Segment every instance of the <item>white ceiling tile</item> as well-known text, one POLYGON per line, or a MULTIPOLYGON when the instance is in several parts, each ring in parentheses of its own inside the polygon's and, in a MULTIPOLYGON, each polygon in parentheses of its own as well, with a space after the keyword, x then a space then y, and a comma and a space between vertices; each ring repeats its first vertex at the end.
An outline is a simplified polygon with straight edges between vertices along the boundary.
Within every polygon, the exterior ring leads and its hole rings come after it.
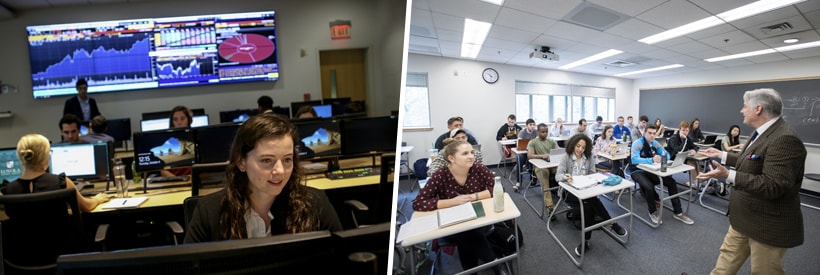
MULTIPOLYGON (((744 29, 751 26, 762 25, 767 23, 794 16, 799 15, 798 10, 792 6, 788 6, 782 8, 764 13, 751 17, 749 17, 731 22, 729 23, 740 29, 744 29)), ((813 1, 817 0, 810 0, 813 1)))
POLYGON ((449 0, 445 1, 432 1, 429 3, 432 11, 462 18, 471 18, 469 19, 485 22, 492 23, 499 11, 500 7, 496 5, 481 1, 475 0, 449 0))
POLYGON ((697 40, 705 38, 714 36, 716 35, 738 30, 739 29, 729 24, 722 24, 717 26, 692 33, 686 35, 686 37, 697 40))
POLYGON ((710 46, 702 43, 698 41, 690 41, 692 42, 680 44, 667 47, 668 50, 674 51, 680 53, 687 54, 696 52, 700 52, 712 49, 714 49, 710 46))
POLYGON ((820 1, 813 1, 809 0, 811 1, 806 1, 799 3, 795 5, 802 13, 808 13, 808 12, 820 10, 820 1))
POLYGON ((755 38, 742 31, 734 31, 725 33, 702 39, 698 41, 716 48, 721 48, 728 47, 734 45, 741 44, 756 40, 755 38))
POLYGON ((820 49, 818 48, 814 48, 810 49, 806 49, 793 51, 783 52, 782 54, 787 56, 792 59, 799 59, 813 57, 820 56, 820 49))
POLYGON ((648 22, 650 22, 666 29, 670 29, 696 21, 710 16, 711 15, 687 1, 669 1, 635 17, 648 22))
POLYGON ((703 0, 689 0, 689 1, 703 9, 715 15, 720 13, 740 7, 758 1, 756 0, 737 0, 725 1, 703 0))
POLYGON ((674 56, 679 55, 679 53, 674 52, 664 49, 660 49, 653 51, 644 53, 643 55, 647 57, 658 59, 662 59, 674 56))
POLYGON ((439 29, 435 32, 437 32, 438 36, 439 39, 443 41, 449 41, 461 43, 461 42, 463 38, 463 32, 461 31, 456 31, 441 29, 439 29))
POLYGON ((505 50, 518 52, 523 48, 531 48, 530 44, 525 44, 503 39, 487 38, 484 43, 484 46, 496 48, 505 50))
POLYGON ((601 45, 601 46, 611 48, 618 48, 622 46, 631 44, 634 40, 629 39, 606 33, 599 33, 596 35, 591 37, 585 41, 585 43, 601 45))
POLYGON ((763 63, 780 61, 784 61, 789 59, 787 56, 780 53, 772 53, 774 54, 769 54, 750 57, 744 58, 745 59, 752 62, 757 63, 763 63))
POLYGON ((490 31, 488 37, 507 40, 515 42, 529 44, 540 35, 537 33, 529 32, 517 29, 513 29, 508 27, 502 26, 493 26, 490 31))
POLYGON ((430 10, 430 8, 428 0, 412 0, 412 8, 416 8, 424 10, 430 10))
MULTIPOLYGON (((805 15, 808 19, 812 26, 820 26, 820 9, 814 11, 806 13, 805 15)), ((820 3, 820 1, 814 1, 819 3, 820 3)))
POLYGON ((817 31, 813 30, 804 31, 785 35, 768 38, 760 40, 765 44, 773 48, 785 46, 790 45, 783 42, 786 38, 796 38, 800 40, 798 43, 804 43, 816 41, 820 41, 820 35, 817 31))
POLYGON ((604 6, 615 11, 631 16, 634 16, 659 5, 668 0, 640 0, 618 1, 613 6, 613 0, 590 0, 588 1, 601 6, 604 6))
POLYGON ((433 19, 433 23, 436 29, 441 29, 458 31, 462 31, 464 27, 464 17, 458 17, 437 12, 433 11, 432 15, 433 19))
POLYGON ((690 53, 688 55, 701 59, 707 59, 722 56, 730 55, 730 53, 717 49, 712 49, 700 52, 690 53))
POLYGON ((564 17, 569 12, 583 2, 580 0, 550 0, 546 1, 542 0, 505 0, 504 6, 550 18, 558 20, 564 17))
POLYGON ((648 23, 644 21, 632 18, 625 21, 621 23, 608 29, 606 32, 623 37, 638 40, 661 32, 665 30, 654 25, 648 23))
POLYGON ((554 36, 545 35, 541 35, 535 39, 533 46, 546 46, 557 49, 566 49, 570 48, 579 43, 580 42, 572 41, 554 36))
POLYGON ((543 34, 556 37, 562 37, 579 42, 583 42, 588 40, 592 38, 597 35, 600 35, 602 32, 588 28, 576 25, 561 21, 557 22, 543 33, 543 34))
POLYGON ((556 22, 555 20, 508 8, 502 8, 502 9, 495 21, 493 25, 498 25, 540 34, 556 22))
POLYGON ((744 66, 753 64, 755 63, 742 59, 734 59, 730 60, 728 60, 717 62, 714 63, 727 67, 733 67, 744 66))
POLYGON ((721 49, 732 54, 736 54, 754 51, 762 50, 771 48, 765 44, 759 41, 755 40, 750 42, 724 47, 721 49))

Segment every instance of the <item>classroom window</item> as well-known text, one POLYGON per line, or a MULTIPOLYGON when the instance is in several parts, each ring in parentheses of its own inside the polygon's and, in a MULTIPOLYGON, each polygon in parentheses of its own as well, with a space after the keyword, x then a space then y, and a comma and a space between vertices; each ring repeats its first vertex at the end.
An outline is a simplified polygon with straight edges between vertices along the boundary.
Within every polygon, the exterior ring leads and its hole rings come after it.
POLYGON ((401 116, 403 119, 403 128, 430 128, 430 116, 429 99, 427 75, 426 73, 407 73, 406 84, 404 95, 404 102, 403 111, 401 116))
POLYGON ((594 121, 597 116, 601 116, 606 121, 615 121, 614 98, 615 92, 614 88, 608 88, 561 84, 524 82, 520 81, 516 83, 516 112, 519 122, 523 122, 528 118, 533 118, 538 123, 554 122, 557 118, 561 118, 567 123, 576 123, 583 118, 588 121, 594 121))

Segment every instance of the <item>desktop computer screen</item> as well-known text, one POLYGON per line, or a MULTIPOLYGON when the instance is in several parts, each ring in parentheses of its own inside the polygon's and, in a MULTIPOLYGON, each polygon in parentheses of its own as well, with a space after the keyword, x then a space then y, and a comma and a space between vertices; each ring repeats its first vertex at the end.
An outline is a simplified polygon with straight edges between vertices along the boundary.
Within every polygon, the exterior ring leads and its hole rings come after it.
POLYGON ((22 169, 21 164, 17 155, 16 148, 2 148, 0 151, 0 162, 2 165, 0 168, 0 182, 11 182, 19 178, 22 173, 22 169))
POLYGON ((301 141, 299 145, 302 153, 308 150, 313 152, 315 156, 330 156, 339 155, 341 146, 341 139, 339 129, 339 121, 331 119, 318 119, 320 120, 298 121, 293 121, 296 127, 301 141))
POLYGON ((220 123, 239 122, 243 122, 247 120, 251 116, 257 114, 258 110, 256 109, 237 109, 239 110, 220 111, 220 123))
POLYGON ((290 109, 292 113, 292 118, 296 118, 299 110, 301 108, 304 106, 311 106, 322 105, 322 101, 320 100, 312 100, 314 101, 295 102, 291 102, 291 106, 290 109))
POLYGON ((199 127, 208 126, 209 124, 209 119, 208 115, 196 115, 192 117, 192 122, 191 127, 199 127))
POLYGON ((195 147, 190 128, 177 128, 163 131, 145 132, 135 133, 133 138, 134 156, 136 163, 135 167, 137 172, 143 172, 154 171, 168 168, 185 167, 191 166, 196 158, 195 147))
POLYGON ((395 152, 397 139, 398 121, 397 117, 393 116, 385 116, 383 117, 378 117, 347 119, 342 121, 340 130, 342 138, 341 155, 354 155, 374 151, 395 152))
POLYGON ((317 115, 317 117, 322 118, 328 118, 332 117, 332 106, 330 105, 314 105, 316 106, 312 106, 317 115))
POLYGON ((346 97, 342 98, 326 98, 321 101, 325 105, 331 105, 332 107, 332 115, 335 116, 341 115, 345 113, 345 110, 347 106, 351 101, 351 97, 346 97))
POLYGON ((110 119, 106 120, 107 127, 107 131, 105 133, 114 138, 116 142, 130 140, 132 135, 130 118, 121 118, 119 119, 110 119))
POLYGON ((229 159, 229 153, 231 144, 238 129, 241 124, 239 123, 223 123, 194 129, 194 141, 196 145, 197 154, 197 159, 196 163, 207 163, 224 162, 229 159))
POLYGON ((107 180, 109 164, 108 143, 102 142, 97 143, 85 144, 56 144, 51 147, 51 151, 49 167, 51 173, 56 174, 64 173, 70 178, 74 180, 84 179, 93 180, 107 180))
POLYGON ((141 120, 140 125, 141 132, 147 132, 152 131, 163 130, 168 129, 169 125, 169 118, 165 117, 165 118, 152 119, 148 120, 141 120))

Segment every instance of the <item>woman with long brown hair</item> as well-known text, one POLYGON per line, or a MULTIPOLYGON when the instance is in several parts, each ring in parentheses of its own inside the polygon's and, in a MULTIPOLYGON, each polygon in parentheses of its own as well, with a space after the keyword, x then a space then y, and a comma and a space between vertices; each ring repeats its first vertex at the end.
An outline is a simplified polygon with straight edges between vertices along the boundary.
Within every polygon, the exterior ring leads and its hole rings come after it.
POLYGON ((287 121, 271 114, 263 114, 252 117, 238 129, 231 147, 230 161, 226 170, 227 182, 224 189, 201 198, 194 213, 186 233, 185 242, 190 243, 234 239, 243 239, 320 230, 338 231, 342 228, 333 206, 321 191, 300 184, 302 177, 297 148, 293 145, 299 140, 295 127, 287 121))

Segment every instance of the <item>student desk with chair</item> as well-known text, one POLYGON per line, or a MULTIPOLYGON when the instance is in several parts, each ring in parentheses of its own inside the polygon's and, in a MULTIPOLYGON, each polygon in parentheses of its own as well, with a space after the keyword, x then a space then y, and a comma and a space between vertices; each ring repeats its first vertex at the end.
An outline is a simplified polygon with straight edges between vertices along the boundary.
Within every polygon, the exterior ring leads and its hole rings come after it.
MULTIPOLYGON (((525 202, 534 210, 539 218, 543 218, 546 213, 545 210, 547 206, 545 205, 542 206, 540 212, 529 200, 527 195, 528 191, 533 185, 534 181, 535 180, 531 179, 521 193, 524 198, 525 202)), ((559 161, 548 161, 541 159, 528 159, 529 163, 533 165, 533 173, 536 168, 541 169, 545 169, 554 168, 559 166, 559 161)), ((549 179, 540 179, 542 185, 544 184, 549 185, 549 179)), ((545 190, 547 191, 541 192, 546 196, 551 194, 549 189, 545 190)))
MULTIPOLYGON (((679 173, 681 173, 695 169, 694 167, 686 164, 682 164, 672 167, 668 167, 665 172, 662 172, 658 169, 657 171, 652 165, 642 164, 638 164, 637 168, 657 176, 660 183, 658 184, 661 191, 658 196, 662 206, 658 208, 658 217, 661 222, 657 224, 647 220, 628 209, 620 203, 620 199, 618 199, 618 206, 624 210, 632 212, 632 215, 653 228, 659 227, 662 223, 662 218, 663 208, 669 208, 664 202, 665 201, 688 194, 689 198, 686 202, 686 208, 683 213, 688 213, 689 207, 692 199, 691 195, 693 191, 693 185, 690 185, 688 190, 678 192, 678 193, 672 196, 664 196, 665 193, 663 189, 663 177, 670 176, 679 173)), ((646 190, 643 192, 654 192, 654 190, 646 190)))
MULTIPOLYGON (((634 184, 633 182, 623 179, 618 185, 608 186, 601 184, 601 181, 607 177, 602 174, 594 174, 582 176, 573 176, 574 183, 559 182, 560 187, 565 191, 570 193, 579 199, 581 228, 580 233, 580 243, 583 243, 585 239, 585 233, 600 228, 618 242, 625 246, 629 239, 629 235, 622 238, 615 235, 610 229, 605 226, 615 221, 629 217, 629 230, 632 231, 633 200, 630 195, 630 201, 629 208, 624 208, 627 212, 596 224, 592 225, 585 224, 585 213, 583 200, 593 198, 608 193, 631 188, 634 184), (584 182, 595 184, 582 187, 577 187, 584 182)), ((570 250, 556 235, 553 231, 551 226, 551 218, 558 213, 568 211, 569 210, 553 211, 547 221, 547 231, 553 238, 573 262, 579 269, 583 263, 585 252, 584 248, 581 251, 580 258, 577 260, 570 250)), ((566 203, 566 195, 560 197, 555 206, 557 210, 562 203, 566 203)))
MULTIPOLYGON (((439 228, 428 232, 410 233, 402 240, 396 242, 403 247, 412 249, 414 245, 425 242, 470 230, 490 225, 507 220, 513 220, 515 225, 515 219, 522 215, 512 200, 508 193, 504 192, 504 210, 498 213, 494 211, 493 197, 481 200, 485 216, 452 225, 439 228)), ((483 264, 457 274, 465 274, 474 273, 512 260, 516 260, 516 264, 515 271, 520 271, 520 262, 518 259, 519 249, 516 244, 516 253, 498 258, 491 262, 483 264)), ((430 215, 437 215, 438 210, 433 211, 415 211, 411 220, 430 215)), ((416 266, 415 252, 411 252, 410 255, 411 266, 416 266)), ((411 268, 411 275, 415 275, 415 269, 411 268)), ((518 238, 516 229, 516 240, 518 238)))

